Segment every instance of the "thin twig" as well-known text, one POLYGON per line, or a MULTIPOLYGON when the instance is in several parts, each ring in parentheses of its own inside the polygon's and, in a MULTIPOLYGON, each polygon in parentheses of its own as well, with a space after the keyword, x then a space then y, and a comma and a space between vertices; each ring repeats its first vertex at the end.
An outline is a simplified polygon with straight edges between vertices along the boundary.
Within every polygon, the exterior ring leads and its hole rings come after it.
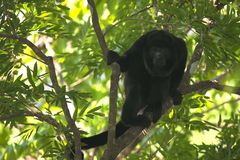
POLYGON ((104 35, 105 35, 111 30, 119 24, 126 21, 131 20, 138 20, 142 22, 146 20, 142 19, 134 19, 130 18, 133 17, 139 14, 148 10, 154 6, 152 5, 150 5, 132 14, 121 20, 113 22, 113 23, 110 27, 105 30, 104 35))
POLYGON ((204 114, 216 109, 217 109, 222 106, 229 103, 235 103, 239 101, 240 101, 240 98, 238 98, 236 99, 227 101, 213 107, 207 110, 202 112, 202 114, 204 114))
POLYGON ((38 58, 32 55, 25 53, 21 52, 20 54, 22 54, 30 57, 42 63, 47 64, 45 62, 38 58))
POLYGON ((73 88, 78 85, 85 81, 86 80, 90 77, 92 72, 94 71, 91 70, 89 71, 80 79, 69 85, 69 88, 73 88))

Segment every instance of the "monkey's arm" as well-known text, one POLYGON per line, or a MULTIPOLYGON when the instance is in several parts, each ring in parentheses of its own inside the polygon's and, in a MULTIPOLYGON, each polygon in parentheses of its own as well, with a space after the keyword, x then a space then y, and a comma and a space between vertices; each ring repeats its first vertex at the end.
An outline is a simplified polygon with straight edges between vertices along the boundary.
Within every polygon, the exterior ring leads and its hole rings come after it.
POLYGON ((170 93, 173 100, 174 105, 178 105, 181 104, 182 100, 182 96, 181 92, 176 88, 178 88, 183 76, 185 67, 186 66, 187 54, 187 50, 185 42, 182 39, 178 38, 176 42, 176 46, 178 50, 181 55, 179 59, 178 60, 178 65, 175 69, 172 74, 171 82, 171 88, 170 93))

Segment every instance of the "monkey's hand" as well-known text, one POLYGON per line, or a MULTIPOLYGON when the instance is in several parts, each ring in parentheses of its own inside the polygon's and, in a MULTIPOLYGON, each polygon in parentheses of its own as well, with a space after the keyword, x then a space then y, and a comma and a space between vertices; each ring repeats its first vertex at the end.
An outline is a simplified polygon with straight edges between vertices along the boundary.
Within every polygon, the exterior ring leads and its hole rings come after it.
POLYGON ((109 50, 107 54, 107 64, 110 65, 115 62, 117 62, 120 58, 120 57, 115 51, 109 50))
POLYGON ((183 98, 181 92, 177 90, 176 90, 174 94, 172 96, 173 104, 176 105, 180 105, 181 103, 183 98))

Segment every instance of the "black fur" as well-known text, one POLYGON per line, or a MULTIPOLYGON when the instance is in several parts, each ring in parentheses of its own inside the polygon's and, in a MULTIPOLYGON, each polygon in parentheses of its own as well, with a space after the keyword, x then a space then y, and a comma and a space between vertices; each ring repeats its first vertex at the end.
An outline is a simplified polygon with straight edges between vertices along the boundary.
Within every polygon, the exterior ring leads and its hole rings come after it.
MULTIPOLYGON (((107 63, 110 64, 114 62, 118 63, 122 72, 125 72, 125 79, 124 83, 126 98, 122 110, 121 121, 116 126, 116 138, 123 134, 129 127, 134 126, 149 127, 151 123, 157 122, 161 116, 163 103, 170 97, 172 97, 174 105, 180 104, 182 100, 182 95, 177 89, 181 81, 186 63, 187 55, 187 49, 184 41, 165 31, 153 30, 140 37, 124 55, 120 57, 115 51, 109 51, 107 58, 107 63)), ((81 139, 84 144, 82 148, 86 149, 106 144, 107 140, 107 131, 94 136, 81 139)))

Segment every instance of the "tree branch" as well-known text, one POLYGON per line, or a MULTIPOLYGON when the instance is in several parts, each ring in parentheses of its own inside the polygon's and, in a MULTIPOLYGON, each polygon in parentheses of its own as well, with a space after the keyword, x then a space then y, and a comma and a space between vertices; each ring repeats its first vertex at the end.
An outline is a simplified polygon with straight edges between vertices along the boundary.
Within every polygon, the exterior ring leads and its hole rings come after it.
POLYGON ((24 38, 20 37, 17 35, 8 34, 0 33, 0 37, 2 37, 10 39, 15 39, 19 41, 24 44, 25 44, 32 49, 35 54, 46 63, 48 61, 47 58, 48 60, 47 56, 30 41, 24 38))
POLYGON ((156 0, 152 0, 152 5, 154 9, 155 15, 156 16, 157 16, 160 9, 159 9, 158 5, 158 1, 156 0))
MULTIPOLYGON (((20 117, 24 116, 25 117, 27 116, 36 117, 39 121, 48 123, 48 124, 53 126, 57 128, 57 130, 63 131, 62 130, 63 126, 60 124, 53 118, 49 115, 44 115, 43 113, 39 112, 30 111, 26 110, 27 111, 21 111, 13 113, 6 115, 0 115, 0 121, 10 120, 16 118, 16 117, 20 117)), ((70 143, 71 139, 71 134, 70 136, 69 132, 64 131, 64 134, 68 142, 69 141, 70 143)))
POLYGON ((104 38, 104 36, 100 27, 99 20, 97 12, 95 5, 94 0, 88 0, 88 2, 92 15, 92 21, 93 27, 97 36, 98 41, 101 48, 103 52, 105 58, 106 58, 108 50, 108 48, 104 38))
POLYGON ((48 59, 48 65, 50 74, 50 78, 53 84, 53 86, 55 90, 61 101, 62 108, 65 116, 66 120, 67 121, 69 126, 73 132, 74 138, 75 150, 75 154, 74 159, 77 160, 81 160, 82 158, 81 146, 80 133, 76 125, 74 120, 72 118, 68 108, 66 99, 64 94, 61 88, 58 83, 56 74, 54 65, 53 58, 49 56, 48 59))
MULTIPOLYGON (((117 103, 117 96, 118 84, 120 72, 120 68, 118 64, 117 63, 113 63, 111 66, 112 72, 111 78, 110 95, 110 100, 109 119, 108 134, 107 149, 106 149, 102 158, 103 159, 114 159, 112 156, 111 152, 115 142, 115 126, 116 122, 117 106, 116 101, 117 103)), ((105 57, 106 58, 108 50, 108 48, 105 41, 104 36, 102 32, 99 24, 99 20, 96 8, 94 2, 94 0, 88 0, 88 3, 90 7, 92 15, 92 21, 93 27, 96 33, 98 40, 99 43, 105 57)))
POLYGON ((190 71, 193 63, 198 62, 196 61, 200 61, 201 57, 202 57, 203 49, 202 45, 199 43, 198 43, 195 48, 193 53, 192 57, 187 66, 187 68, 184 74, 182 82, 180 86, 180 88, 185 87, 183 86, 188 86, 190 81, 191 74, 190 71))
POLYGON ((58 130, 59 128, 60 130, 61 126, 55 119, 48 115, 44 115, 43 113, 39 112, 34 112, 36 113, 29 111, 21 111, 17 112, 5 115, 0 115, 0 121, 3 121, 13 119, 17 117, 27 116, 36 117, 37 117, 38 120, 45 122, 57 128, 58 130))
MULTIPOLYGON (((55 71, 54 62, 53 64, 53 59, 51 56, 47 56, 36 46, 30 41, 17 35, 13 35, 0 33, 0 37, 4 37, 6 38, 19 40, 21 43, 25 44, 32 49, 34 53, 48 65, 50 76, 54 89, 56 93, 59 97, 61 101, 61 106, 63 110, 64 115, 68 124, 72 131, 74 136, 75 152, 75 160, 80 160, 82 159, 81 144, 80 137, 80 133, 76 125, 74 120, 72 118, 68 108, 67 103, 65 96, 58 83, 55 71)), ((71 143, 70 140, 69 143, 71 143)))
POLYGON ((225 91, 226 92, 235 94, 240 95, 240 87, 235 87, 224 85, 219 84, 218 82, 210 81, 202 81, 197 83, 196 83, 192 85, 187 86, 189 87, 182 88, 181 92, 184 94, 187 94, 193 92, 205 90, 214 89, 221 91, 225 91))

